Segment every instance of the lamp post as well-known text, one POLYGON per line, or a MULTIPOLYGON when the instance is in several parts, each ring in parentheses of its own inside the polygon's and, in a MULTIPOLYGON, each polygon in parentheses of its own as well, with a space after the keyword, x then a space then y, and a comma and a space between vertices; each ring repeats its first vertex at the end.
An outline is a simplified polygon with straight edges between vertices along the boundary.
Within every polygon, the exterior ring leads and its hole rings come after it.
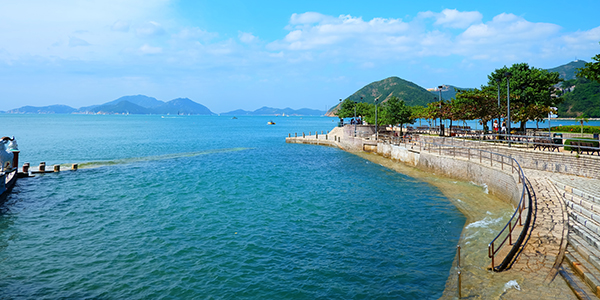
POLYGON ((510 81, 511 73, 509 72, 505 72, 505 74, 504 74, 507 79, 507 125, 508 143, 508 147, 511 147, 510 135, 511 129, 510 124, 511 120, 510 115, 510 81))
POLYGON ((375 103, 375 119, 376 135, 376 140, 378 140, 378 130, 377 113, 377 109, 378 111, 377 107, 378 99, 377 97, 374 101, 375 103))
MULTIPOLYGON (((340 97, 339 101, 339 105, 338 112, 341 111, 342 107, 342 100, 340 97)), ((338 116, 340 119, 340 121, 339 126, 342 127, 343 125, 343 119, 342 117, 338 115, 338 116)))
POLYGON ((355 100, 354 105, 354 137, 356 137, 356 126, 357 122, 356 117, 356 107, 357 103, 355 100))
POLYGON ((442 103, 443 102, 441 90, 444 87, 440 85, 441 86, 438 86, 439 95, 440 103, 439 107, 440 111, 440 136, 444 136, 444 127, 442 123, 441 109, 442 103))
MULTIPOLYGON (((500 84, 501 80, 500 78, 496 78, 497 85, 498 91, 498 111, 499 115, 498 116, 498 122, 497 124, 499 130, 500 128, 501 121, 500 112, 500 84)), ((494 132, 497 134, 500 132, 494 132)))

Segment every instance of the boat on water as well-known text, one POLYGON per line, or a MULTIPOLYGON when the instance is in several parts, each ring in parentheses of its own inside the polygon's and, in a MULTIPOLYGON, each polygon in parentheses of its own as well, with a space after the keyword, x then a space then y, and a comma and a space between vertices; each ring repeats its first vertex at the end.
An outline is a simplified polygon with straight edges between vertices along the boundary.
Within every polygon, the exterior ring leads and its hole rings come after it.
POLYGON ((0 204, 3 203, 8 195, 12 190, 18 178, 18 161, 19 151, 15 138, 3 137, 0 140, 0 204))
POLYGON ((275 121, 274 123, 271 119, 267 124, 270 125, 275 125, 275 121))

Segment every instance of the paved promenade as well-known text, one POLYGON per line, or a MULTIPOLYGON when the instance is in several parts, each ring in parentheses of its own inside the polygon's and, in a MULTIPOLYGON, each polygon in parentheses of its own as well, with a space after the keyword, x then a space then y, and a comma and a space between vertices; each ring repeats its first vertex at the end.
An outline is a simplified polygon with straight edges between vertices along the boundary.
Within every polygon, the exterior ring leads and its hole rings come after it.
POLYGON ((502 296, 506 299, 577 299, 574 294, 561 276, 557 276, 558 270, 562 263, 567 244, 567 238, 568 230, 567 225, 568 219, 566 209, 560 198, 556 189, 549 179, 558 178, 571 181, 572 176, 568 176, 552 173, 524 169, 525 174, 528 178, 536 195, 537 205, 535 212, 535 222, 529 239, 522 252, 510 270, 506 271, 506 275, 515 274, 522 278, 519 284, 522 290, 510 289, 502 296))

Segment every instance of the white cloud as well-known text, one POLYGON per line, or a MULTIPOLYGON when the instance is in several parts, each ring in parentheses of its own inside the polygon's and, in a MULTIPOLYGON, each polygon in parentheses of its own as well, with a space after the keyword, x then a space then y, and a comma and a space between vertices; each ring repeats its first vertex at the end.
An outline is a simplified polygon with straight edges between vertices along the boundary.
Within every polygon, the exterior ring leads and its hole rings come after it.
POLYGON ((111 28, 113 31, 124 32, 128 32, 130 27, 130 26, 129 22, 120 20, 118 20, 113 24, 111 28))
POLYGON ((69 39, 69 47, 87 46, 91 45, 86 41, 82 39, 76 37, 70 36, 69 39))
POLYGON ((153 21, 151 21, 143 24, 136 28, 136 32, 138 36, 143 37, 153 37, 157 36, 164 35, 166 32, 162 25, 157 22, 153 21))
POLYGON ((522 17, 511 14, 503 13, 484 23, 482 14, 476 11, 463 12, 456 10, 446 9, 439 13, 427 12, 420 13, 412 22, 405 22, 400 19, 376 18, 369 20, 347 15, 336 17, 328 16, 317 13, 293 14, 286 28, 289 32, 286 36, 267 45, 268 50, 284 52, 284 57, 290 61, 299 62, 303 60, 310 61, 321 59, 330 61, 350 61, 364 67, 370 63, 381 64, 377 61, 409 61, 433 57, 445 57, 454 56, 463 60, 509 63, 524 61, 530 62, 553 58, 565 61, 577 56, 581 57, 581 50, 597 49, 600 38, 600 27, 584 31, 565 33, 562 27, 553 23, 531 22, 522 17))
POLYGON ((181 29, 179 33, 173 35, 174 38, 184 40, 199 40, 208 41, 218 37, 218 33, 216 33, 208 32, 197 27, 187 27, 182 29, 181 29))
POLYGON ((294 14, 290 20, 290 24, 286 28, 290 31, 283 40, 273 42, 267 47, 277 50, 281 49, 296 50, 325 50, 329 48, 344 45, 350 47, 362 47, 361 44, 366 45, 377 43, 377 39, 385 39, 392 38, 407 32, 409 28, 408 24, 403 22, 399 19, 392 19, 376 18, 366 22, 362 18, 343 15, 336 18, 315 13, 306 13, 304 14, 294 14))
POLYGON ((145 54, 157 54, 162 53, 163 49, 160 47, 154 47, 147 45, 149 44, 145 44, 139 48, 140 53, 145 54))
POLYGON ((238 37, 241 42, 247 44, 249 44, 257 40, 256 35, 255 37, 252 33, 242 32, 241 31, 238 33, 238 37))
POLYGON ((29 0, 25 1, 3 1, 0 11, 0 31, 2 35, 0 42, 0 47, 6 50, 7 55, 24 59, 31 56, 61 58, 77 58, 82 60, 115 58, 124 49, 141 43, 133 40, 129 30, 133 24, 144 24, 150 21, 161 22, 166 15, 170 0, 119 0, 85 1, 57 0, 53 1, 39 0, 29 0), (85 44, 89 43, 89 47, 77 47, 85 44))
POLYGON ((435 19, 434 25, 440 25, 444 27, 455 28, 460 29, 464 29, 475 23, 481 23, 483 16, 482 14, 476 11, 462 12, 455 9, 445 9, 440 13, 435 13, 430 11, 421 13, 418 16, 422 18, 431 18, 435 19))
POLYGON ((291 16, 290 20, 290 24, 293 25, 306 24, 310 24, 319 23, 328 20, 335 19, 332 17, 328 16, 315 12, 307 12, 305 13, 299 14, 295 13, 291 16))

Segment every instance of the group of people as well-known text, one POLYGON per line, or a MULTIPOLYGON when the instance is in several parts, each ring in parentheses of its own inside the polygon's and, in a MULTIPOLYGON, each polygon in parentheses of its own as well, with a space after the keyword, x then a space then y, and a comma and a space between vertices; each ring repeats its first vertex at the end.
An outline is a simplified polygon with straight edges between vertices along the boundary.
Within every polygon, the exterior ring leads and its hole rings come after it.
POLYGON ((352 118, 350 121, 351 126, 352 125, 356 124, 358 125, 362 125, 362 120, 359 116, 358 118, 354 119, 356 118, 352 118))
POLYGON ((493 130, 495 134, 499 133, 499 128, 501 134, 506 134, 507 130, 506 123, 507 122, 503 121, 500 129, 498 125, 499 125, 497 120, 494 120, 493 125, 493 130))

